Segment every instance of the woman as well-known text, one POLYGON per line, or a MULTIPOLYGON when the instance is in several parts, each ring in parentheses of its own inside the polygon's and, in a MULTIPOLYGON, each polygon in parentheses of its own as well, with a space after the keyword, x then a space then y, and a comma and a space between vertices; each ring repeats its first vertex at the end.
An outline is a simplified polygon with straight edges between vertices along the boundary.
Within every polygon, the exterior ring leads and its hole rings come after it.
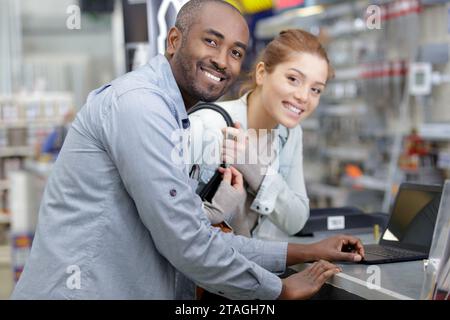
POLYGON ((240 99, 216 103, 227 111, 236 123, 235 128, 226 128, 222 116, 212 110, 200 110, 190 115, 191 127, 191 149, 191 156, 195 163, 199 164, 199 183, 206 183, 212 175, 221 161, 230 164, 241 172, 246 183, 247 196, 245 203, 232 217, 223 217, 233 228, 235 233, 247 236, 278 238, 296 234, 302 229, 309 216, 309 202, 304 184, 302 157, 302 131, 300 122, 312 114, 316 108, 327 81, 333 76, 333 71, 326 53, 316 37, 309 33, 301 30, 288 30, 282 32, 265 48, 250 75, 249 82, 243 86, 246 92, 240 99))

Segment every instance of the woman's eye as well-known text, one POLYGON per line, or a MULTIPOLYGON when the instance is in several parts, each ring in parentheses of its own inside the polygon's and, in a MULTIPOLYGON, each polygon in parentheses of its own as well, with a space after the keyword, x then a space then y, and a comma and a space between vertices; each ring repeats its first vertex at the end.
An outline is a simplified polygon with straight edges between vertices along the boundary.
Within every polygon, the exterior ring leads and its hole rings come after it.
POLYGON ((288 80, 292 82, 297 82, 297 78, 293 77, 288 77, 288 80))
POLYGON ((321 95, 322 90, 317 88, 312 88, 312 90, 314 93, 319 95, 320 93, 321 95))

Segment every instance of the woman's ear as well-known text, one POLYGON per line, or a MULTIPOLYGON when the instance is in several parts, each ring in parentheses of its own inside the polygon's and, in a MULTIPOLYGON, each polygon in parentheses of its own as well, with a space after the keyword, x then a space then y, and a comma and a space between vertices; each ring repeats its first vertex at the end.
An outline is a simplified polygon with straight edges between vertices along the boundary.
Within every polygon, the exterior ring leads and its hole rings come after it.
POLYGON ((173 27, 169 30, 167 38, 167 46, 166 53, 170 58, 174 55, 181 45, 182 37, 182 35, 179 29, 175 27, 173 27))
POLYGON ((265 73, 266 75, 265 63, 261 61, 256 65, 255 70, 255 81, 257 86, 262 85, 264 79, 265 73))

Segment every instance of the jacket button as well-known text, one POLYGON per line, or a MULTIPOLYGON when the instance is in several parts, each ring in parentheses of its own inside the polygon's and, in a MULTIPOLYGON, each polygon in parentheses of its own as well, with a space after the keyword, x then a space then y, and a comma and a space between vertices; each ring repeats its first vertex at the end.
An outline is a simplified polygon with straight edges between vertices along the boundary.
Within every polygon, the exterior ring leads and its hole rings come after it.
POLYGON ((170 190, 170 194, 173 198, 174 197, 177 195, 177 191, 175 189, 171 189, 173 190, 170 190))

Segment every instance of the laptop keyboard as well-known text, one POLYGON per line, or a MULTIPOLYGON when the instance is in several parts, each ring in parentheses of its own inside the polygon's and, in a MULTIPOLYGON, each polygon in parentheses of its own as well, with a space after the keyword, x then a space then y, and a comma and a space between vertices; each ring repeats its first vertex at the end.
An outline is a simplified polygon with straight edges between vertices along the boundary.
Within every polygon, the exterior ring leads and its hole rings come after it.
POLYGON ((389 247, 379 246, 373 246, 366 249, 366 252, 372 254, 389 258, 399 257, 399 258, 403 257, 407 257, 418 254, 417 252, 389 247))

